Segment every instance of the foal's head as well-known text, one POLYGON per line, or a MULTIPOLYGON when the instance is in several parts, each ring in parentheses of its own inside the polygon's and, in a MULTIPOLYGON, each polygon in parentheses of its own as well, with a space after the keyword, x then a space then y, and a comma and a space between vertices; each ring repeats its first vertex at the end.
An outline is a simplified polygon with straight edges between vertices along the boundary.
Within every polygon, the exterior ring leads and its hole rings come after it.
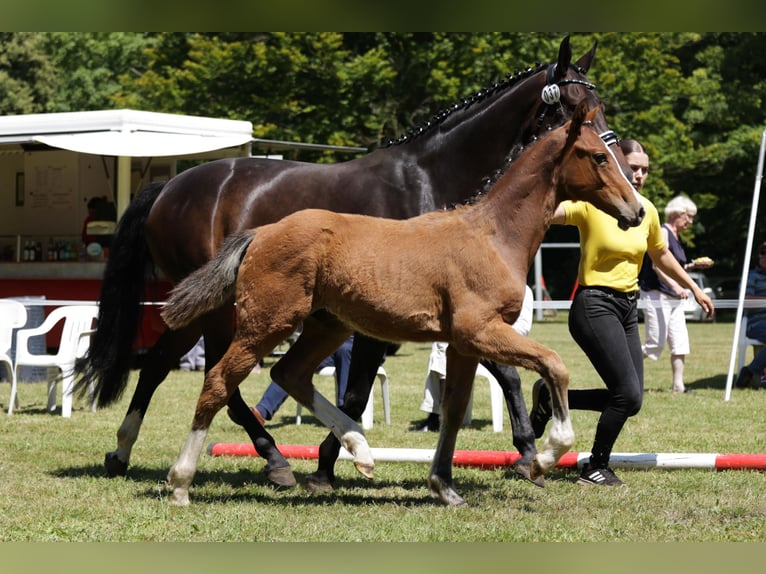
POLYGON ((593 119, 599 112, 598 107, 588 111, 587 104, 583 102, 577 106, 572 119, 565 126, 567 138, 561 158, 558 177, 558 189, 565 195, 557 199, 585 200, 617 219, 619 227, 623 229, 639 225, 646 213, 630 181, 626 178, 615 157, 599 136, 593 126, 593 119))

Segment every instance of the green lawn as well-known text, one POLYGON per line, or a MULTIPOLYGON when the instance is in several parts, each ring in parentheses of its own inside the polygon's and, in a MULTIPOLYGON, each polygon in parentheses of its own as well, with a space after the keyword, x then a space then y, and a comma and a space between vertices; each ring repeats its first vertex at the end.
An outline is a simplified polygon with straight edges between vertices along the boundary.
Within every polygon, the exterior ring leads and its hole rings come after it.
MULTIPOLYGON (((77 402, 71 420, 45 414, 45 384, 21 384, 20 407, 12 417, 0 414, 0 541, 385 541, 520 541, 617 541, 646 542, 761 541, 766 535, 766 473, 754 471, 666 470, 617 470, 629 487, 621 489, 585 488, 573 483, 576 472, 559 468, 549 475, 544 490, 515 478, 509 469, 486 470, 455 468, 456 487, 469 503, 465 508, 444 508, 430 498, 426 484, 427 464, 378 462, 373 482, 358 476, 348 460, 337 463, 338 485, 332 494, 312 495, 302 488, 277 491, 265 482, 260 458, 202 456, 192 490, 190 507, 178 508, 169 505, 165 477, 185 441, 202 378, 201 374, 174 371, 156 393, 134 451, 127 479, 109 479, 103 474, 103 453, 116 447, 115 435, 138 376, 134 372, 127 393, 116 406, 93 413, 77 402)), ((723 401, 733 323, 689 324, 693 350, 688 360, 686 381, 694 394, 671 394, 669 357, 646 363, 646 393, 643 410, 627 423, 614 452, 759 453, 766 451, 766 391, 734 390, 731 401, 723 401)), ((384 364, 391 381, 392 425, 385 426, 380 396, 376 389, 375 427, 366 433, 372 447, 435 448, 436 433, 408 433, 413 422, 424 418, 419 410, 430 345, 407 344, 384 364)), ((563 313, 552 320, 534 324, 531 336, 559 351, 570 370, 574 389, 602 385, 568 333, 563 313)), ((492 433, 487 385, 479 378, 474 397, 474 424, 459 433, 457 449, 513 450, 507 418, 504 433, 492 433)), ((304 410, 304 425, 294 426, 295 405, 290 399, 268 427, 279 444, 317 445, 327 432, 304 410)), ((589 451, 597 417, 595 413, 574 411, 575 451, 589 451)), ((247 436, 221 412, 211 427, 209 442, 245 442, 247 436)), ((268 381, 267 369, 242 383, 245 399, 255 403, 268 381)), ((316 467, 314 461, 292 462, 299 482, 316 467)), ((0 383, 0 407, 6 412, 11 385, 0 383)), ((314 379, 326 395, 331 395, 332 379, 324 377, 314 379)), ((522 372, 527 402, 535 373, 522 372)))

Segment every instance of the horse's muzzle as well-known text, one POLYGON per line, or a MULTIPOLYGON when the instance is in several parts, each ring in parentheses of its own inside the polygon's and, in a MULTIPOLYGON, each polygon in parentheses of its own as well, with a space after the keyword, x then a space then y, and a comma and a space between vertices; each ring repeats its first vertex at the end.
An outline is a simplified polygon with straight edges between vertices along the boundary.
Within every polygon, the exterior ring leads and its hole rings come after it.
POLYGON ((617 219, 618 227, 623 230, 627 230, 631 227, 635 227, 639 225, 642 221, 646 213, 644 207, 641 207, 638 212, 636 216, 630 218, 621 215, 617 219))

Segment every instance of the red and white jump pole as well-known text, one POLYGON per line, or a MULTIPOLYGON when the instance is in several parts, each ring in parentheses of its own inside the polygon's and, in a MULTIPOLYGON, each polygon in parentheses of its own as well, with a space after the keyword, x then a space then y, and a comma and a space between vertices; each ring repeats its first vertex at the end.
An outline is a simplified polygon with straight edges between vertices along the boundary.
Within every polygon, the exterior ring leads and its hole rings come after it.
MULTIPOLYGON (((610 464, 613 468, 634 469, 644 469, 659 468, 668 470, 679 469, 740 470, 766 470, 766 454, 669 453, 611 453, 610 464)), ((521 456, 516 452, 502 451, 456 450, 453 457, 453 465, 489 469, 511 466, 521 456)), ((432 463, 435 449, 386 448, 371 448, 372 457, 377 462, 401 462, 432 463)), ((253 444, 237 443, 210 443, 207 452, 212 456, 258 456, 253 444)), ((286 458, 301 459, 318 459, 318 446, 288 445, 278 445, 279 450, 286 458)), ((568 452, 558 461, 557 468, 572 468, 581 467, 589 458, 590 452, 568 452)), ((340 460, 352 460, 352 456, 342 447, 339 456, 340 460)))

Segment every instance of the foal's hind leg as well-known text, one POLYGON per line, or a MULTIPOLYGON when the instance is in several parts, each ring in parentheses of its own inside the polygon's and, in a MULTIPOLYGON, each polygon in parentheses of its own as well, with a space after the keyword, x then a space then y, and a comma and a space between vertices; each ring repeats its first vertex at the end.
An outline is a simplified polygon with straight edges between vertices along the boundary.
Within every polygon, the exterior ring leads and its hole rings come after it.
MULTIPOLYGON (((258 362, 258 356, 240 339, 235 339, 222 359, 206 373, 204 384, 197 403, 191 429, 180 455, 168 473, 168 481, 172 491, 171 501, 174 505, 185 506, 189 504, 189 488, 192 482, 210 425, 216 413, 226 405, 234 390, 246 377, 258 362)), ((263 347, 256 350, 262 353, 263 347)))
MULTIPOLYGON (((357 332, 354 337, 351 362, 347 389, 341 410, 354 420, 358 421, 367 405, 371 389, 376 377, 378 367, 383 361, 385 354, 387 343, 369 337, 357 332)), ((328 491, 332 490, 335 478, 334 467, 339 455, 341 445, 336 436, 331 431, 320 445, 317 470, 307 477, 307 487, 313 491, 328 491)))
POLYGON ((544 488, 544 475, 533 479, 530 475, 532 463, 537 452, 534 433, 531 424, 522 393, 521 380, 517 371, 514 367, 483 359, 481 362, 493 375, 502 389, 510 417, 513 437, 513 443, 521 455, 521 458, 514 462, 513 467, 517 474, 539 486, 544 488))

